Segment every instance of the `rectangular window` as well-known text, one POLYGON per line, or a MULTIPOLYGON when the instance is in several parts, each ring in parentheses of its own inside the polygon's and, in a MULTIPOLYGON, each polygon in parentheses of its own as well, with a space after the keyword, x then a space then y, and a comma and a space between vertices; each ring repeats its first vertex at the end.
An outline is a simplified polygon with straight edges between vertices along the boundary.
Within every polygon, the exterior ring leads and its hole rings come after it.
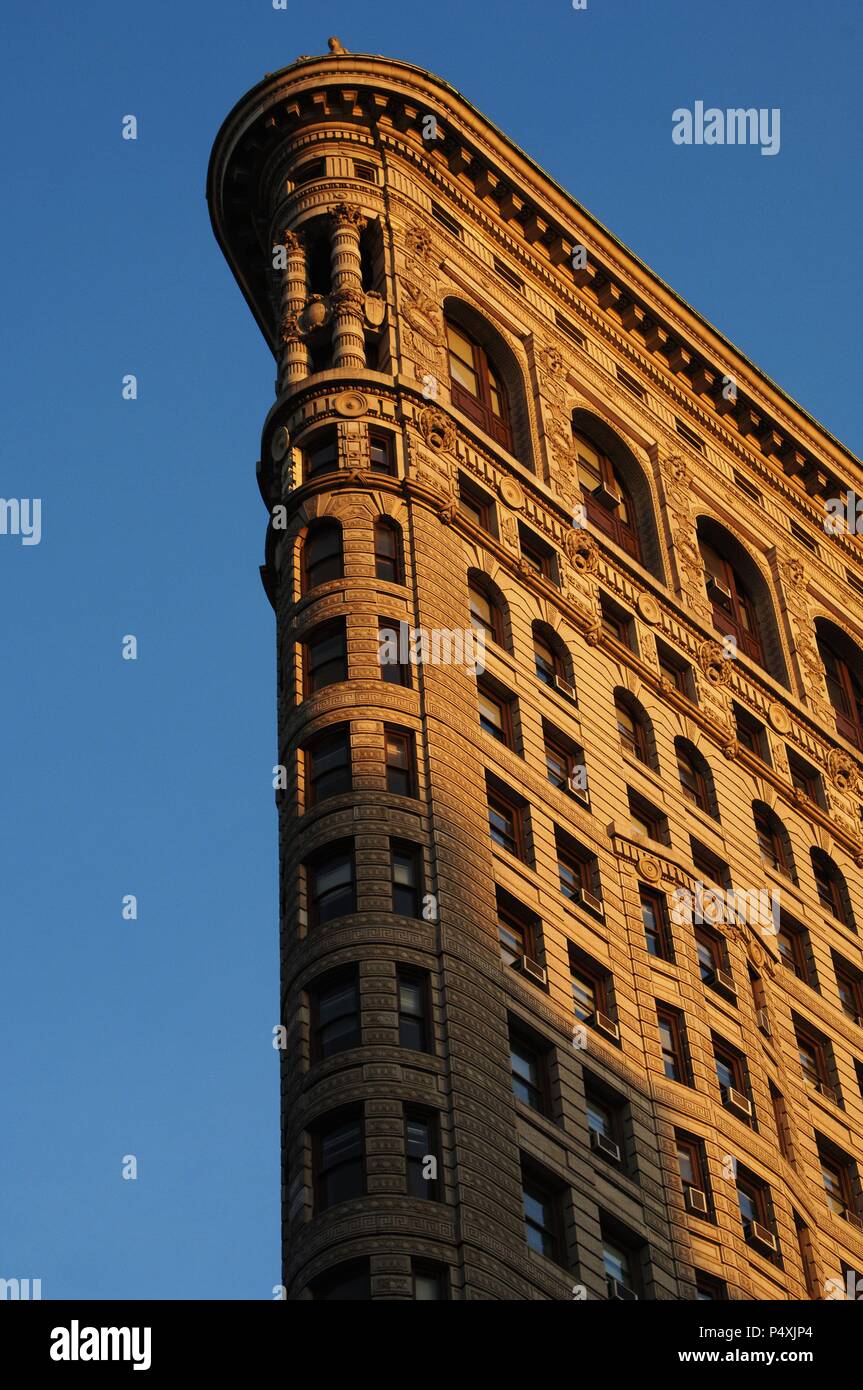
POLYGON ((601 592, 600 597, 601 623, 602 629, 605 634, 633 651, 637 651, 634 623, 631 616, 601 592))
POLYGON ((780 1152, 789 1162, 793 1162, 793 1155, 790 1142, 790 1127, 787 1109, 783 1095, 775 1086, 772 1081, 768 1082, 772 1109, 779 1145, 780 1152))
POLYGON ((459 511, 478 527, 492 535, 497 535, 495 502, 471 481, 460 474, 459 479, 459 511))
POLYGON ((730 875, 728 867, 720 858, 693 837, 690 837, 690 847, 693 866, 702 877, 712 883, 724 888, 730 888, 731 884, 730 875))
POLYGON ((815 976, 810 942, 806 929, 784 911, 780 911, 779 926, 775 939, 777 949, 783 965, 805 983, 815 990, 819 987, 815 976))
POLYGON ((626 1104, 624 1100, 600 1081, 585 1071, 585 1110, 590 1144, 593 1152, 615 1165, 622 1171, 626 1171, 627 1165, 624 1144, 624 1135, 626 1104))
POLYGON ((414 733, 391 726, 384 726, 385 762, 386 768, 387 790, 394 794, 409 797, 417 797, 414 733))
POLYGON ((704 453, 704 441, 683 421, 675 416, 675 421, 677 433, 694 449, 699 453, 704 453))
POLYGON ((770 766, 769 745, 766 730, 763 724, 746 710, 734 702, 733 709, 737 740, 740 745, 750 751, 763 762, 770 766))
POLYGON ((843 1012, 858 1025, 863 1024, 863 975, 853 966, 834 953, 833 960, 837 984, 838 995, 843 1012))
POLYGON ((648 953, 657 958, 674 963, 674 952, 665 896, 641 885, 639 892, 642 916, 648 953))
POLYGON ((670 845, 670 837, 667 817, 641 795, 627 787, 627 794, 632 830, 634 835, 652 840, 664 845, 670 845))
POLYGON ((540 1114, 548 1116, 548 1088, 545 1050, 530 1039, 510 1022, 510 1055, 513 1092, 516 1098, 540 1114))
POLYGON ((392 906, 393 913, 417 918, 421 916, 422 885, 421 852, 419 846, 409 843, 393 840, 391 846, 392 906))
POLYGON ((585 805, 588 805, 587 777, 583 749, 566 736, 543 720, 543 731, 547 778, 553 787, 574 797, 585 805))
POLYGON ((497 683, 485 678, 478 678, 477 683, 479 719, 481 729, 506 747, 515 750, 512 712, 513 700, 497 683))
POLYGON ((377 175, 375 166, 365 161, 353 160, 354 177, 365 182, 377 183, 377 175))
POLYGON ((569 953, 570 976, 574 1014, 579 1022, 596 1029, 616 1041, 617 1037, 617 1028, 614 1022, 613 986, 611 973, 581 949, 570 944, 569 953))
POLYGON ((307 863, 308 913, 310 927, 317 927, 339 917, 356 912, 355 869, 353 847, 350 842, 338 842, 327 846, 307 863))
POLYGON ((807 1085, 833 1103, 842 1106, 841 1094, 835 1082, 835 1071, 832 1050, 828 1039, 811 1027, 795 1017, 794 1024, 799 1060, 804 1079, 807 1085))
POLYGON ((535 534, 519 522, 520 549, 522 558, 534 573, 555 584, 556 580, 555 558, 553 550, 535 534))
POLYGON ((330 973, 309 987, 311 1020, 312 1060, 318 1061, 361 1043, 358 973, 355 967, 330 973))
POLYGON ((585 341, 583 334, 570 321, 557 311, 555 311, 555 322, 560 331, 579 346, 583 348, 585 341))
POLYGON ((526 1241, 529 1247, 548 1258, 560 1263, 562 1249, 560 1207, 559 1194, 548 1180, 526 1170, 523 1174, 523 1199, 526 1241))
POLYGON ((310 807, 330 796, 350 791, 352 787, 350 736, 349 724, 342 724, 329 729, 312 740, 305 746, 306 792, 306 806, 310 807))
POLYGON ((412 1197, 429 1200, 437 1200, 440 1188, 438 1173, 439 1151, 437 1116, 411 1107, 405 1107, 405 1134, 407 1177, 407 1193, 412 1197))
POLYGON ((502 961, 506 966, 519 966, 526 957, 534 961, 538 960, 541 930, 539 919, 520 903, 502 890, 498 888, 496 898, 499 941, 502 961))
POLYGON ((721 1279, 696 1269, 695 1273, 696 1301, 728 1301, 727 1285, 721 1279))
POLYGON ((313 1160, 315 1175, 316 1210, 320 1212, 338 1203, 362 1196, 365 1188, 364 1170, 363 1122, 361 1112, 328 1117, 317 1128, 313 1136, 313 1160))
POLYGON ((562 894, 568 901, 575 902, 598 916, 603 914, 599 884, 598 864, 595 857, 569 835, 555 826, 555 839, 560 890, 562 894))
POLYGON ((745 1240, 765 1258, 777 1259, 778 1247, 769 1190, 762 1181, 738 1165, 736 1183, 739 1208, 745 1240))
POLYGON ((434 218, 457 238, 461 238, 462 233, 459 223, 453 218, 449 212, 438 203, 433 201, 431 205, 431 213, 434 218))
POLYGON ((371 430, 369 436, 370 469, 374 473, 389 476, 395 476, 396 469, 395 465, 394 436, 388 432, 371 430))
POLYGON ((409 625, 380 616, 378 620, 378 656, 382 678, 385 682, 399 685, 408 688, 412 686, 412 676, 410 654, 409 625))
POLYGON ((694 1215, 711 1218, 711 1204, 707 1173, 706 1157, 703 1141, 679 1131, 675 1131, 676 1148, 678 1165, 687 1211, 694 1215))
POLYGON ((720 1094, 724 1107, 739 1119, 755 1128, 754 1111, 752 1104, 748 1070, 745 1059, 742 1055, 723 1040, 713 1036, 714 1061, 720 1094))
POLYGON ((348 673, 346 631, 344 619, 336 619, 314 629, 303 642, 304 695, 305 699, 324 687, 347 679, 348 673))
POLYGON ((623 1232, 619 1231, 616 1223, 612 1226, 602 1217, 601 1222, 602 1254, 609 1299, 613 1301, 638 1299, 641 1288, 639 1267, 639 1256, 623 1232))
POLYGON ((430 1008, 428 976, 423 972, 418 972, 399 966, 397 970, 397 979, 399 1022, 399 1046, 422 1052, 431 1052, 430 1008))
POLYGON ((525 810, 524 803, 509 790, 495 780, 487 779, 488 812, 490 833, 493 843, 518 858, 526 862, 525 810))
POLYGON ((660 674, 672 687, 676 689, 688 699, 694 700, 694 685, 691 668, 685 660, 671 649, 657 639, 656 645, 660 674))
POLYGON ((825 804, 823 786, 820 774, 800 757, 792 749, 787 749, 788 763, 793 786, 801 792, 807 799, 824 808, 825 804))
POLYGON ((734 998, 736 993, 730 971, 727 948, 724 937, 699 924, 694 930, 695 943, 700 975, 703 983, 728 998, 734 998))
POLYGON ((447 1299, 447 1277, 445 1267, 417 1261, 412 1261, 413 1289, 413 1297, 414 1301, 443 1300, 447 1299))
POLYGON ((339 467, 338 444, 336 429, 327 427, 316 431, 302 448, 304 463, 304 479, 308 481, 323 474, 337 471, 339 467))
POLYGON ((663 1067, 666 1078, 688 1085, 692 1085, 685 1035, 685 1028, 682 1016, 679 1011, 669 1006, 661 1005, 657 1007, 658 1025, 663 1067))

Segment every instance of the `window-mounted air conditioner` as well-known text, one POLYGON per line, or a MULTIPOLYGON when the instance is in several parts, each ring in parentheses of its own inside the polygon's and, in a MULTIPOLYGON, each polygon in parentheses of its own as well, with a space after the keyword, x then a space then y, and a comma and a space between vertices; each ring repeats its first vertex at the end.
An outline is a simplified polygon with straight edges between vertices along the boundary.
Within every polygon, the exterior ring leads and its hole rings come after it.
POLYGON ((559 675, 555 675, 554 682, 554 688, 563 696, 573 702, 576 700, 576 692, 574 686, 559 675))
POLYGON ((686 1208, 691 1212, 704 1215, 708 1213, 708 1203, 706 1193, 700 1189, 690 1186, 684 1188, 686 1208))
POLYGON ((598 916, 604 915, 601 899, 587 890, 578 886, 575 890, 574 900, 578 902, 584 907, 598 916))
POLYGON ((735 1113, 747 1119, 751 1118, 752 1112, 752 1103, 747 1097, 733 1087, 723 1088, 722 1094, 725 1107, 735 1113))
POLYGON ((593 1129, 589 1130, 591 1148, 618 1162, 620 1161, 620 1149, 618 1144, 604 1135, 593 1129))
POLYGON ((753 1245, 775 1252, 777 1248, 777 1241, 775 1235, 768 1228, 753 1220, 746 1223, 745 1228, 745 1235, 748 1242, 753 1245))
POLYGON ((617 1024, 608 1016, 596 1010, 592 1021, 594 1028, 615 1042, 619 1041, 619 1029, 617 1024))
POLYGON ((604 507, 610 510, 620 505, 622 501, 622 494, 615 481, 603 480, 592 490, 592 496, 604 507))
POLYGON ((522 956, 517 963, 517 967, 526 977, 543 986, 547 983, 547 972, 538 962, 528 956, 522 956))
POLYGON ((732 976, 727 970, 717 969, 714 972, 714 984, 719 987, 731 993, 736 993, 734 981, 732 976))
POLYGON ((619 1281, 607 1275, 608 1299, 615 1301, 638 1301, 638 1295, 632 1290, 628 1288, 619 1281))
POLYGON ((768 1011, 766 1007, 761 1007, 757 1009, 757 1020, 758 1026, 769 1038, 771 1035, 771 1030, 768 1011))
POLYGON ((708 574, 707 579, 707 587, 708 593, 712 600, 718 601, 724 606, 730 606, 732 597, 730 589, 721 581, 712 574, 708 574))

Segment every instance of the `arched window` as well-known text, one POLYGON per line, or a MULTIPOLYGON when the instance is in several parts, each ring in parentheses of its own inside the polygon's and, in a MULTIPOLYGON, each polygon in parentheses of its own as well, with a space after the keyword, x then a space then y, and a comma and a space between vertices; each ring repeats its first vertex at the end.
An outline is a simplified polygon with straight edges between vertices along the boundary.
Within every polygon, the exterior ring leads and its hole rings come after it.
POLYGON ((763 802, 757 801, 752 804, 756 832, 762 864, 779 872, 796 882, 796 875, 789 837, 784 826, 776 814, 763 802))
POLYGON ((826 852, 817 847, 813 847, 810 852, 813 874, 818 894, 822 907, 849 929, 856 931, 850 900, 844 877, 838 867, 826 852))
POLYGON ((575 692, 571 660, 566 646, 550 626, 538 621, 532 624, 532 633, 535 669, 537 678, 541 683, 557 690, 571 699, 575 699, 575 692))
POLYGON ((638 703, 628 692, 617 690, 614 698, 617 727, 622 747, 632 756, 657 771, 657 764, 650 724, 646 714, 638 703))
POLYGON ((401 528, 389 518, 379 518, 374 525, 374 542, 376 578, 399 584, 404 583, 404 572, 401 528))
POLYGON ((502 601, 494 591, 486 577, 472 570, 468 575, 469 597, 469 609, 471 625, 476 629, 483 632, 486 638, 500 646, 505 646, 505 609, 502 601))
POLYGON ((818 647, 824 666, 827 689, 834 711, 838 733, 859 748, 863 750, 863 655, 843 630, 824 620, 819 620, 816 625, 818 647))
POLYGON ((337 521, 328 519, 312 523, 310 527, 303 546, 303 592, 307 592, 321 584, 343 577, 343 551, 341 526, 337 521))
POLYGON ((688 740, 681 738, 675 738, 675 749, 679 779, 684 797, 699 809, 715 819, 719 819, 718 811, 712 775, 708 764, 704 758, 688 740))
POLYGON ((446 333, 453 405, 477 424, 486 433, 511 452, 514 448, 508 398, 501 375, 485 349, 474 336, 448 316, 446 320, 446 333))
POLYGON ((778 680, 787 685, 787 677, 771 594, 755 562, 736 538, 712 518, 701 517, 697 526, 698 542, 704 567, 705 586, 711 604, 714 628, 724 637, 732 637, 739 652, 761 665, 778 680))
POLYGON ((573 431, 577 457, 577 476, 584 500, 588 520, 634 558, 641 561, 641 551, 635 517, 635 508, 626 484, 610 458, 583 432, 573 431))

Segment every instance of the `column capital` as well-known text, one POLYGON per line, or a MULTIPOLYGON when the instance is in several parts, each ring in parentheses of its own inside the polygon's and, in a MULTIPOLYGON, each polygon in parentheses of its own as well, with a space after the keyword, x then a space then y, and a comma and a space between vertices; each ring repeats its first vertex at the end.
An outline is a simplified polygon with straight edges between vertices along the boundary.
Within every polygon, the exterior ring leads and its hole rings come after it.
POLYGON ((361 232, 367 224, 367 218, 358 207, 344 203, 339 203, 330 211, 330 219, 336 228, 354 227, 357 232, 361 232))

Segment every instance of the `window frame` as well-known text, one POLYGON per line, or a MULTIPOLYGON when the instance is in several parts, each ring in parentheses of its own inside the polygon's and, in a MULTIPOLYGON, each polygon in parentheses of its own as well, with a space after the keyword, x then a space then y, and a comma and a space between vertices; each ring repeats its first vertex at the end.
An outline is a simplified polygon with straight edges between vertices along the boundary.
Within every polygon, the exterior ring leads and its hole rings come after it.
POLYGON ((336 426, 323 426, 310 434, 300 445, 302 455, 304 483, 308 483, 320 477, 340 471, 339 443, 336 426), (311 463, 310 460, 317 454, 333 455, 333 462, 327 456, 323 463, 311 463))
POLYGON ((395 436, 389 431, 374 429, 369 429, 368 436, 370 471, 378 475, 396 477, 395 447, 395 436), (374 449, 381 449, 384 456, 383 464, 375 461, 374 454, 374 449))
POLYGON ((358 967, 353 965, 339 967, 313 979, 306 988, 309 1000, 310 1032, 310 1060, 313 1064, 327 1059, 351 1048, 362 1046, 362 1014, 358 967), (325 1024, 321 1020, 321 1004, 324 993, 337 993, 346 983, 353 987, 353 1009, 346 1009, 325 1024), (328 1050, 323 1042, 322 1035, 325 1029, 352 1016, 355 1020, 355 1040, 328 1050))
POLYGON ((314 1208, 315 1216, 340 1204, 365 1196, 367 1187, 365 1134, 363 1109, 359 1108, 342 1111, 330 1112, 316 1122, 312 1135, 312 1155, 314 1208), (348 1127, 356 1127, 359 1153, 357 1158, 343 1160, 324 1166, 324 1146, 326 1138, 348 1127), (334 1172, 352 1165, 358 1164, 359 1191, 335 1200, 324 1200, 326 1179, 334 1172))
POLYGON ((339 522, 332 518, 325 517, 313 522, 309 527, 302 544, 302 570, 301 591, 304 596, 326 583, 334 582, 344 578, 344 553, 342 528, 339 522), (324 536, 331 536, 335 543, 333 551, 311 561, 312 547, 324 536), (320 579, 312 572, 332 562, 337 559, 337 573, 328 574, 320 579))
POLYGON ((639 901, 642 917, 647 952, 649 956, 671 964, 675 963, 674 944, 666 898, 664 894, 643 884, 639 884, 639 901), (651 950, 651 937, 645 915, 645 901, 649 902, 657 927, 653 934, 658 950, 651 950))
POLYGON ((385 516, 378 516, 373 523, 373 539, 375 566, 375 578, 383 582, 404 585, 405 581, 402 532, 400 526, 392 518, 385 516), (391 556, 380 547, 382 535, 392 537, 393 553, 391 556), (391 573, 381 573, 383 567, 390 567, 391 573))
POLYGON ((415 735, 413 731, 385 723, 383 728, 385 773, 387 790, 390 794, 408 797, 416 800, 418 793, 415 735), (391 759, 389 746, 391 742, 402 746, 406 751, 403 767, 391 759), (392 785, 391 774, 403 774, 405 781, 405 789, 392 785))
POLYGON ((311 931, 339 918, 349 916, 357 911, 357 884, 355 847, 352 840, 330 842, 305 861, 307 910, 308 927, 311 931), (346 878, 351 905, 347 910, 321 915, 321 897, 331 897, 344 890, 344 884, 340 882, 323 894, 315 888, 317 876, 331 866, 334 859, 347 861, 348 872, 346 878))
POLYGON ((657 1015, 660 1043, 660 1051, 663 1064, 664 1079, 692 1087, 693 1083, 686 1036, 685 1023, 679 1010, 669 1005, 657 1002, 657 1015), (670 1036, 670 1048, 666 1049, 662 1031, 663 1023, 667 1026, 670 1036), (672 1060, 674 1068, 673 1073, 668 1070, 666 1057, 672 1060))
POLYGON ((409 917, 413 919, 421 919, 424 886, 422 845, 393 836, 389 841, 390 861, 391 909, 394 915, 409 917), (409 868, 412 881, 406 884, 400 883, 397 878, 397 860, 403 861, 409 868), (404 891, 410 892, 412 910, 406 911, 399 903, 399 893, 404 891))
POLYGON ((409 966, 397 964, 396 973, 397 1007, 399 1038, 399 1047, 433 1056, 433 1035, 430 978, 428 972, 409 966), (419 1004, 419 1012, 413 1012, 403 1007, 402 984, 416 988, 419 1004), (406 1040, 407 1023, 412 1020, 417 1020, 413 1025, 422 1039, 423 1046, 415 1046, 406 1040))
POLYGON ((630 491, 623 477, 611 458, 584 430, 572 429, 576 460, 576 482, 583 498, 588 521, 635 560, 643 564, 642 548, 635 505, 630 491), (595 488, 590 488, 583 474, 598 475, 599 480, 595 488), (595 456, 595 462, 584 453, 585 445, 595 456), (605 500, 601 502, 597 494, 602 494, 605 500))
POLYGON ((440 1120, 438 1112, 411 1103, 403 1105, 403 1134, 405 1154, 405 1195, 415 1200, 428 1201, 441 1201, 443 1185, 441 1170, 440 1120), (411 1153, 410 1125, 425 1125, 428 1139, 424 1143, 424 1152, 418 1155, 411 1153), (421 1174, 423 1157, 433 1157, 436 1162, 437 1178, 423 1178, 421 1174), (414 1190, 417 1183, 423 1184, 423 1191, 414 1190), (419 1178, 415 1176, 419 1168, 419 1178))
POLYGON ((511 454, 514 450, 509 396, 500 371, 479 341, 453 317, 445 315, 445 346, 449 375, 450 395, 453 406, 464 414, 494 440, 511 454), (474 375, 477 388, 475 392, 457 378, 453 370, 453 358, 474 375), (451 330, 471 349, 471 360, 469 364, 454 352, 450 337, 451 330), (499 413, 494 410, 494 397, 497 393, 500 409, 499 413))
POLYGON ((319 691, 349 679, 349 665, 346 623, 344 617, 328 620, 315 626, 301 639, 303 662, 303 698, 308 699, 319 691), (341 651, 338 656, 331 657, 324 662, 314 660, 315 650, 337 633, 340 638, 341 651), (318 680, 321 667, 337 666, 342 673, 333 679, 328 679, 322 682, 318 680))
POLYGON ((350 793, 353 789, 353 768, 350 724, 347 722, 328 726, 306 741, 303 747, 305 810, 310 809, 332 796, 350 793), (345 754, 335 767, 322 772, 315 772, 315 760, 321 756, 324 746, 329 744, 341 746, 337 750, 345 754), (319 784, 323 778, 333 776, 340 773, 344 774, 344 785, 337 786, 335 790, 319 791, 319 784))

